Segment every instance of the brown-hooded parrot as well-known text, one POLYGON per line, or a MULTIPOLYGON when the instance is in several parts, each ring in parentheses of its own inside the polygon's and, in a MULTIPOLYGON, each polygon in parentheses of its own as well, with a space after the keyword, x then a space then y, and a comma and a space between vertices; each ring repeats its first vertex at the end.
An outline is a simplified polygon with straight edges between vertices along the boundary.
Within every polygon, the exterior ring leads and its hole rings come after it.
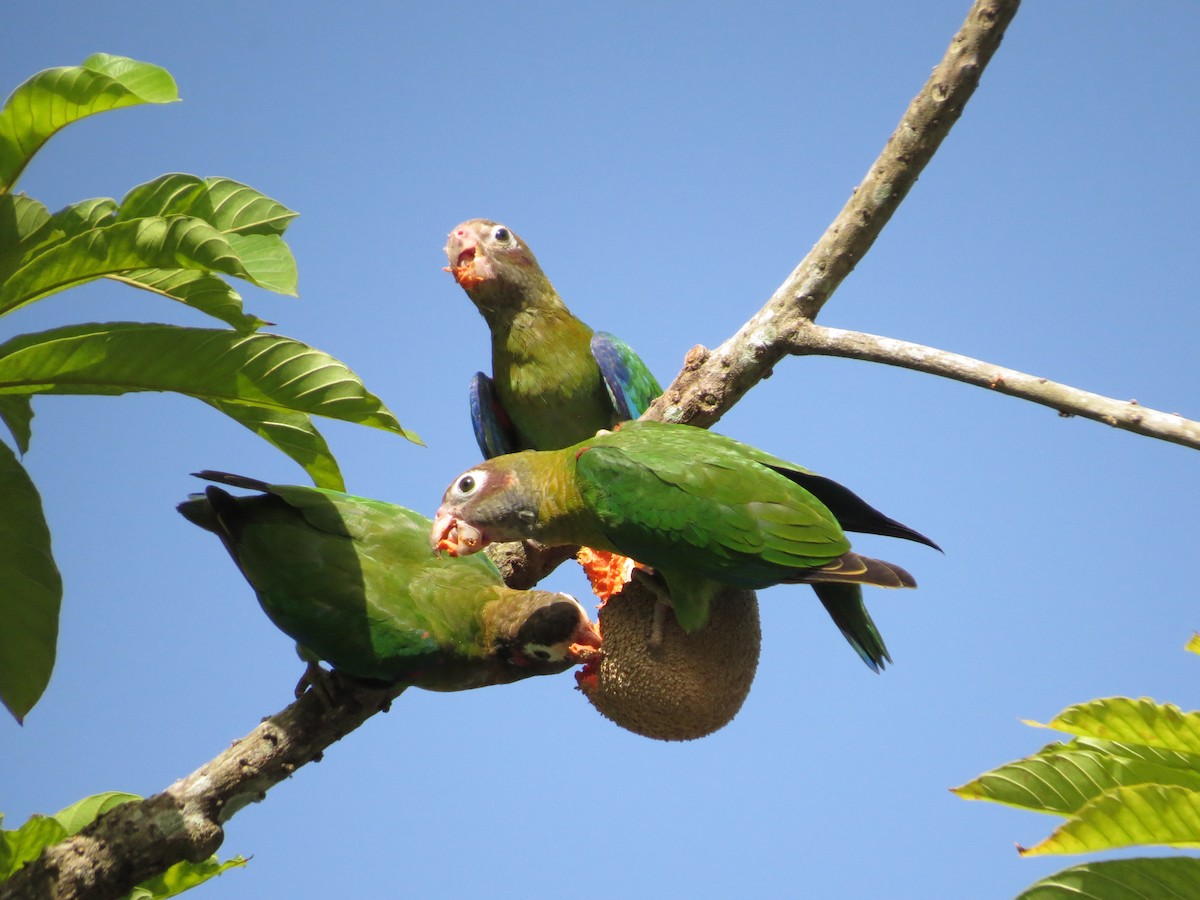
POLYGON ((212 484, 177 507, 188 520, 218 536, 251 586, 271 621, 299 644, 302 657, 327 661, 336 670, 355 677, 441 690, 461 690, 560 672, 593 656, 600 637, 579 603, 567 594, 509 589, 487 555, 458 560, 431 555, 428 543, 431 520, 400 506, 315 487, 276 485, 226 473, 203 471, 200 478, 260 493, 237 497, 212 484))
POLYGON ((477 442, 485 458, 525 449, 549 450, 569 446, 619 422, 637 418, 662 391, 655 378, 628 345, 611 334, 596 332, 571 314, 525 242, 506 226, 486 219, 472 219, 453 228, 445 247, 450 271, 483 316, 491 332, 493 374, 476 373, 470 387, 470 409, 477 442))
POLYGON ((430 539, 435 547, 456 555, 474 553, 495 540, 534 539, 547 544, 581 544, 623 554, 652 567, 664 579, 677 621, 690 632, 708 623, 711 601, 722 584, 757 590, 778 583, 810 583, 842 633, 867 664, 877 671, 891 658, 862 601, 861 583, 885 587, 915 587, 915 579, 899 566, 853 553, 844 530, 895 536, 937 547, 930 539, 879 512, 841 485, 736 440, 691 426, 637 420, 559 451, 525 451, 484 462, 456 478, 445 492, 430 539))

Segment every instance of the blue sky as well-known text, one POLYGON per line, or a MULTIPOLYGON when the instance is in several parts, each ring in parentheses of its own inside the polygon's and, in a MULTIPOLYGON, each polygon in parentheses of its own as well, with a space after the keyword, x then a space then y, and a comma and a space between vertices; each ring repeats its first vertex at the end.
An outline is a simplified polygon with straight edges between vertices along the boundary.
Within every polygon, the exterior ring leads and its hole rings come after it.
MULTIPOLYGON (((896 664, 876 677, 850 652, 806 589, 781 587, 762 593, 763 656, 749 700, 731 726, 700 742, 661 745, 620 730, 589 708, 567 675, 449 696, 413 691, 229 824, 222 855, 254 855, 250 865, 201 890, 212 896, 508 896, 580 890, 610 896, 1004 897, 1076 859, 1019 859, 1012 844, 1037 842, 1058 820, 954 798, 946 789, 1052 739, 1021 724, 1090 698, 1121 693, 1196 707, 1200 662, 1181 647, 1200 622, 1194 569, 1200 477, 1194 452, 944 380, 864 362, 788 359, 721 421, 717 429, 823 472, 941 543, 947 554, 869 536, 855 547, 907 566, 921 590, 867 595, 896 664)), ((428 446, 337 423, 324 427, 353 490, 432 513, 447 481, 477 459, 465 408, 468 377, 489 363, 485 325, 441 266, 444 234, 461 219, 486 215, 526 237, 572 309, 589 324, 622 335, 666 383, 693 344, 717 345, 760 306, 840 210, 966 15, 965 0, 916 4, 366 4, 338 10, 312 3, 98 4, 43 2, 10 9, 0 89, 100 50, 160 63, 176 76, 184 103, 114 112, 73 126, 46 146, 19 185, 54 208, 91 196, 115 196, 168 170, 233 177, 301 211, 288 236, 301 268, 299 300, 244 289, 248 309, 350 364, 428 446)), ((1195 272, 1200 11, 1192 4, 1074 6, 1032 2, 1021 10, 966 113, 875 246, 826 307, 821 323, 922 342, 1196 419, 1199 310, 1195 272)), ((191 771, 287 702, 300 666, 218 544, 173 512, 203 467, 284 482, 305 480, 289 461, 195 400, 150 396, 39 399, 28 466, 41 489, 66 586, 57 672, 23 729, 0 718, 0 805, 10 825, 105 789, 152 793, 191 771)), ((130 319, 208 325, 199 315, 114 284, 62 294, 4 319, 4 329, 24 332, 70 321, 130 319)), ((564 569, 549 584, 583 594, 583 578, 564 569)))

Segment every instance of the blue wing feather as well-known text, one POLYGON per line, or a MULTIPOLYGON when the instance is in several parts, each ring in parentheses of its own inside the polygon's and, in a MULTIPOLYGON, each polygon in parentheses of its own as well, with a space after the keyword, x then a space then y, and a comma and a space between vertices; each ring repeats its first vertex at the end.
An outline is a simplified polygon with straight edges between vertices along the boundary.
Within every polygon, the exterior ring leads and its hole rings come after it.
POLYGON ((485 373, 477 372, 470 382, 470 411, 474 433, 481 452, 486 460, 519 450, 515 429, 495 392, 492 380, 485 373))
POLYGON ((644 363, 628 344, 611 334, 604 332, 596 332, 591 339, 591 350, 599 368, 618 421, 637 419, 662 392, 660 385, 644 363))

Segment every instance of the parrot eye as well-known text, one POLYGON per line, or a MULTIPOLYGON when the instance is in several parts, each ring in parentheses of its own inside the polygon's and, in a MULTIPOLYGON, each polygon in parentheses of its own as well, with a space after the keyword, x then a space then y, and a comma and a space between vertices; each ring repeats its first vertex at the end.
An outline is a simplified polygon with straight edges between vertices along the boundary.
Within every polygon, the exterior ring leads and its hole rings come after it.
POLYGON ((552 649, 542 645, 533 644, 529 644, 524 647, 526 655, 541 661, 558 661, 563 658, 563 654, 557 653, 552 649))
POLYGON ((503 226, 497 226, 493 232, 493 238, 500 243, 507 243, 511 236, 510 230, 503 226))
POLYGON ((453 484, 453 493, 459 496, 469 496, 475 493, 483 485, 486 480, 486 473, 479 470, 471 470, 461 475, 453 484))

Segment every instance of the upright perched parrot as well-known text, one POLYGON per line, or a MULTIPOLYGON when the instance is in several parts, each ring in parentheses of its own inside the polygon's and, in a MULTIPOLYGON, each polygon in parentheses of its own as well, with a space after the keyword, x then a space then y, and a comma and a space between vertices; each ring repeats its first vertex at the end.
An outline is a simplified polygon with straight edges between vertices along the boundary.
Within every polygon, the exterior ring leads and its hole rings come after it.
POLYGON ((485 458, 526 449, 550 450, 569 446, 619 422, 637 418, 662 391, 655 378, 629 346, 611 334, 595 332, 570 313, 526 243, 505 225, 483 219, 462 222, 450 233, 445 249, 450 271, 486 320, 492 335, 492 377, 476 372, 470 387, 470 409, 477 442, 485 458))
POLYGON ((867 664, 877 671, 891 658, 862 601, 860 583, 886 587, 915 587, 915 579, 899 566, 853 553, 843 530, 895 536, 937 547, 930 539, 879 512, 842 485, 738 441, 692 426, 636 421, 557 451, 528 451, 489 460, 458 476, 445 492, 431 535, 433 547, 457 555, 474 553, 495 540, 534 539, 547 544, 581 544, 622 554, 653 568, 664 579, 678 623, 689 632, 703 627, 710 617, 710 603, 722 584, 757 590, 778 583, 810 583, 842 633, 867 664))
POLYGON ((324 660, 347 675, 440 690, 461 690, 562 671, 592 656, 600 638, 580 604, 567 594, 509 589, 488 557, 458 560, 431 555, 428 543, 430 520, 404 507, 313 487, 276 485, 224 473, 205 471, 197 475, 211 481, 261 493, 237 497, 212 484, 177 507, 190 522, 217 534, 252 587, 269 618, 300 645, 302 656, 324 660))

